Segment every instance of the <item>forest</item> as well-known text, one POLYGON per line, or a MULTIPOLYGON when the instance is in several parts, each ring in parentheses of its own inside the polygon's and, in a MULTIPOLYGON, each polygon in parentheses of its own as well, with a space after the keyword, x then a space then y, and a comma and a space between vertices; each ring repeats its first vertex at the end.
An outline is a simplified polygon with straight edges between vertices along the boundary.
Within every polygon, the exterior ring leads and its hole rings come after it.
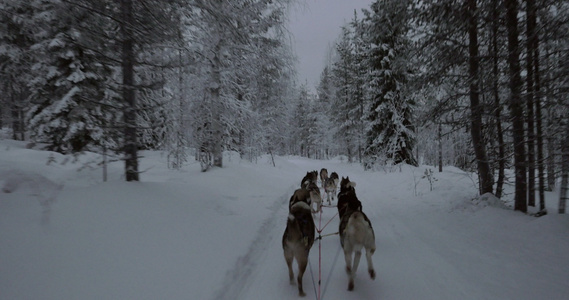
POLYGON ((328 52, 321 55, 329 58, 316 88, 298 81, 287 25, 290 9, 302 0, 27 0, 0 0, 0 128, 16 140, 28 141, 31 148, 41 144, 46 150, 79 155, 87 151, 103 154, 111 159, 124 160, 126 181, 141 181, 138 151, 149 149, 167 152, 169 169, 182 169, 189 160, 199 160, 203 171, 223 165, 223 151, 235 151, 244 159, 254 161, 261 155, 295 155, 319 159, 339 157, 362 164, 367 171, 385 171, 398 164, 450 166, 476 172, 480 194, 490 193, 502 198, 505 184, 515 186, 515 211, 528 212, 528 206, 539 206, 539 214, 545 214, 544 193, 560 185, 559 213, 565 213, 569 175, 569 127, 566 96, 569 85, 569 2, 560 0, 378 0, 354 15, 328 52))

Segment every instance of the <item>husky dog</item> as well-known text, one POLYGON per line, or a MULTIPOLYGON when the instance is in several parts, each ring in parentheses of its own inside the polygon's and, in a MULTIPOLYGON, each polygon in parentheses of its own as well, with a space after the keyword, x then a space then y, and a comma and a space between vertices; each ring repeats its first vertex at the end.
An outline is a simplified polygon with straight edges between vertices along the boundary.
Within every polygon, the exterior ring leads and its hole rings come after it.
POLYGON ((328 172, 326 168, 322 168, 320 172, 320 178, 323 189, 325 187, 325 183, 328 178, 328 172))
POLYGON ((330 178, 335 179, 339 181, 339 177, 337 173, 336 172, 332 172, 330 176, 330 178))
POLYGON ((355 191, 355 187, 357 183, 350 181, 349 176, 345 178, 343 176, 340 185, 340 192, 338 195, 338 200, 337 207, 340 220, 342 219, 347 210, 347 207, 350 202, 354 202, 353 206, 357 204, 359 207, 360 212, 361 210, 361 203, 357 197, 355 191))
POLYGON ((308 172, 302 180, 301 183, 301 187, 303 188, 307 188, 308 184, 312 182, 316 183, 317 181, 318 175, 318 171, 314 170, 315 171, 308 172))
MULTIPOLYGON (((374 232, 370 221, 362 210, 361 202, 357 198, 355 194, 355 190, 352 185, 352 189, 341 196, 339 196, 339 205, 341 197, 345 204, 339 227, 340 239, 344 252, 346 264, 346 270, 349 276, 349 281, 348 290, 353 290, 354 286, 354 278, 358 267, 362 252, 362 248, 365 248, 369 274, 372 279, 375 279, 375 272, 371 257, 376 249, 374 232), (352 253, 355 253, 353 260, 352 265, 352 253)), ((349 182, 348 177, 346 182, 349 182)))
POLYGON ((327 194, 327 200, 329 205, 331 205, 331 201, 334 200, 337 189, 338 181, 340 180, 331 177, 326 179, 323 185, 324 185, 324 189, 326 194, 327 194))
POLYGON ((287 225, 282 239, 282 243, 285 259, 288 267, 290 284, 294 284, 294 274, 292 265, 294 258, 296 258, 298 269, 297 283, 298 285, 299 296, 304 296, 306 295, 303 289, 302 280, 308 261, 309 253, 315 239, 315 227, 310 207, 304 202, 299 202, 292 205, 287 221, 287 225))
POLYGON ((310 193, 310 198, 312 203, 317 205, 315 211, 313 208, 313 212, 321 212, 322 210, 322 199, 319 187, 317 185, 315 182, 310 182, 307 188, 310 193))
POLYGON ((374 253, 376 249, 374 232, 370 221, 363 212, 356 210, 358 211, 349 212, 345 215, 340 224, 340 238, 345 257, 346 265, 346 270, 349 276, 348 290, 352 291, 354 288, 354 278, 357 271, 362 252, 362 248, 365 248, 369 275, 371 279, 375 279, 375 271, 371 257, 374 253), (355 253, 353 259, 353 265, 352 262, 352 253, 355 253))
POLYGON ((309 190, 305 188, 303 188, 295 190, 289 201, 289 212, 292 207, 295 204, 299 202, 303 202, 311 206, 312 203, 311 198, 311 194, 309 190))

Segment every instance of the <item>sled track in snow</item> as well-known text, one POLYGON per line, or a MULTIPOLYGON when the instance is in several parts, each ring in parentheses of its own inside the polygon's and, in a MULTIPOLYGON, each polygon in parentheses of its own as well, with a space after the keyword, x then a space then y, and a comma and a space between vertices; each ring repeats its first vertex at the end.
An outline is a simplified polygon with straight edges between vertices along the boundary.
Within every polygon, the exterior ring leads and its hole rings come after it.
POLYGON ((239 257, 234 267, 226 273, 224 280, 213 299, 217 300, 232 299, 239 299, 242 292, 248 288, 248 282, 253 272, 258 266, 262 259, 258 259, 267 251, 267 246, 272 239, 276 238, 280 240, 280 236, 272 235, 279 221, 283 221, 283 218, 279 218, 278 214, 280 210, 285 208, 287 202, 288 203, 289 196, 286 194, 279 197, 269 208, 271 213, 262 223, 260 228, 257 232, 255 238, 249 247, 245 255, 239 257))

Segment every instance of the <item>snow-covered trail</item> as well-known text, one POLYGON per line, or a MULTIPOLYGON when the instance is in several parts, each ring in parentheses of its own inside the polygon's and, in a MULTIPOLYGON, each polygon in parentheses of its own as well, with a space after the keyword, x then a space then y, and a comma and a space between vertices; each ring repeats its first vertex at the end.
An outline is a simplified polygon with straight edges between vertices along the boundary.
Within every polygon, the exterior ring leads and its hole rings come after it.
MULTIPOLYGON (((515 226, 532 221, 531 218, 509 211, 496 210, 495 215, 488 224, 480 223, 487 221, 475 213, 478 207, 468 207, 469 194, 464 192, 464 187, 472 184, 472 179, 465 174, 458 171, 438 175, 451 184, 437 186, 440 192, 429 196, 429 187, 424 181, 421 187, 407 177, 423 175, 406 172, 382 173, 364 172, 357 166, 337 162, 313 163, 302 161, 301 169, 318 170, 323 166, 344 176, 348 176, 357 183, 356 191, 363 204, 363 209, 373 224, 376 236, 377 250, 372 258, 377 274, 375 281, 368 277, 366 260, 362 258, 357 274, 354 292, 347 291, 348 277, 345 271, 345 262, 338 235, 326 236, 321 240, 321 299, 331 300, 356 298, 367 299, 506 299, 516 295, 522 295, 521 299, 536 299, 547 295, 547 299, 563 299, 566 294, 558 291, 559 278, 555 281, 554 274, 545 274, 531 262, 540 255, 539 249, 523 244, 502 231, 490 228, 502 214, 515 214, 503 220, 505 226, 515 226), (401 181, 392 179, 401 176, 401 181), (441 194, 449 199, 440 199, 441 194)), ((275 211, 276 222, 262 232, 266 244, 247 257, 255 260, 254 267, 247 267, 247 282, 235 281, 241 288, 238 299, 269 299, 278 295, 278 299, 298 299, 297 287, 289 285, 287 272, 280 241, 284 230, 287 211, 286 200, 279 209, 275 211)), ((310 252, 311 265, 304 276, 304 286, 308 299, 316 299, 318 291, 319 244, 317 240, 310 252)), ((315 215, 315 223, 322 226, 331 220, 321 235, 337 232, 339 221, 336 208, 325 208, 320 222, 319 215, 315 215)), ((559 247, 563 248, 567 241, 561 241, 559 247)))
MULTIPOLYGON (((288 200, 306 172, 324 167, 356 182, 356 192, 375 230, 377 249, 372 259, 378 276, 373 281, 369 277, 365 258, 360 263, 353 292, 347 291, 348 278, 338 235, 326 236, 321 240, 322 266, 321 299, 567 299, 569 271, 569 217, 554 213, 557 193, 549 193, 546 203, 551 214, 540 218, 535 218, 479 200, 473 201, 478 189, 469 174, 448 166, 443 173, 436 172, 432 192, 427 179, 421 178, 426 167, 414 168, 408 166, 388 171, 365 172, 359 164, 349 164, 338 159, 322 161, 296 157, 276 157, 276 168, 266 156, 255 163, 239 160, 238 155, 226 156, 226 166, 202 173, 197 164, 189 164, 187 169, 176 171, 167 168, 166 156, 160 152, 146 151, 140 167, 147 171, 142 182, 126 183, 122 177, 124 167, 119 161, 109 167, 109 182, 101 182, 100 169, 86 167, 99 159, 94 153, 83 156, 76 163, 71 157, 45 151, 26 149, 23 143, 0 140, 0 299, 149 299, 298 299, 297 287, 289 284, 281 243, 288 213, 288 200)), ((319 241, 315 242, 310 255, 311 267, 303 278, 307 299, 315 299, 317 293, 319 241)), ((339 220, 335 208, 324 208, 321 225, 331 220, 322 235, 337 232, 339 220)))

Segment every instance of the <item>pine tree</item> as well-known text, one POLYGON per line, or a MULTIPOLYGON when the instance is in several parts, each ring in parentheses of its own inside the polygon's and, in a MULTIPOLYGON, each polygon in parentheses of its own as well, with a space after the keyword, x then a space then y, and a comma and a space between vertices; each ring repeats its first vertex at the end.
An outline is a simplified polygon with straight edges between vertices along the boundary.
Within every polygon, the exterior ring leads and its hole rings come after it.
POLYGON ((112 135, 104 130, 119 117, 111 105, 117 104, 115 95, 107 92, 107 86, 112 85, 113 69, 103 64, 95 42, 87 39, 91 37, 84 32, 83 24, 94 24, 98 16, 64 3, 46 3, 35 12, 37 16, 46 16, 38 28, 36 44, 32 46, 37 61, 32 68, 34 77, 30 83, 32 93, 30 98, 33 105, 28 112, 29 126, 32 139, 48 143, 47 149, 64 153, 76 153, 94 146, 108 146, 116 148, 112 135))
POLYGON ((336 126, 335 140, 342 145, 339 150, 341 154, 347 155, 349 163, 353 161, 357 140, 356 141, 358 130, 357 125, 361 118, 361 114, 357 114, 358 110, 358 103, 355 99, 354 91, 358 88, 357 86, 358 82, 353 80, 357 77, 355 73, 354 65, 356 53, 354 47, 353 27, 351 31, 349 26, 342 27, 342 34, 336 46, 337 59, 332 66, 332 71, 335 88, 334 102, 331 114, 336 126))
POLYGON ((364 21, 366 23, 364 39, 371 47, 366 55, 369 72, 369 87, 366 93, 366 122, 367 146, 364 153, 366 157, 365 165, 368 169, 379 160, 386 159, 396 164, 403 162, 413 165, 418 165, 412 151, 414 144, 414 129, 412 123, 413 103, 406 95, 403 88, 408 78, 408 69, 405 56, 409 41, 406 35, 408 28, 408 18, 406 14, 406 1, 375 1, 371 6, 372 11, 367 11, 364 21))
POLYGON ((29 105, 28 97, 30 92, 27 84, 30 80, 30 74, 29 70, 32 62, 29 49, 33 42, 32 37, 29 33, 34 27, 32 19, 33 15, 32 3, 27 3, 16 0, 12 1, 4 0, 0 12, 0 54, 0 95, 0 128, 3 124, 9 124, 6 120, 10 121, 12 129, 12 138, 16 140, 24 140, 24 134, 26 130, 24 122, 24 111, 29 105))

